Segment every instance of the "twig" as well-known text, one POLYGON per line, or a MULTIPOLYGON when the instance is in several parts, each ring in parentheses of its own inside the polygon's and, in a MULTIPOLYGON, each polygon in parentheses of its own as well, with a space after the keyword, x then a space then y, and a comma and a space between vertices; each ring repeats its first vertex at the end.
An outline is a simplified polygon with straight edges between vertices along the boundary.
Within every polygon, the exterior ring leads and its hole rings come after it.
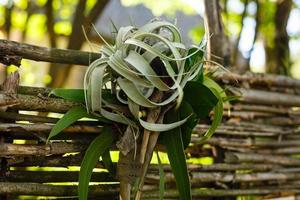
POLYGON ((259 90, 248 89, 240 88, 231 88, 230 91, 234 93, 236 95, 241 96, 240 101, 243 102, 258 104, 267 105, 274 105, 293 106, 300 106, 300 97, 296 95, 278 93, 259 90))
POLYGON ((257 154, 236 153, 231 152, 226 152, 225 155, 225 162, 228 163, 269 163, 281 165, 286 166, 299 166, 300 164, 300 159, 284 156, 263 155, 257 154))
MULTIPOLYGON (((0 182, 0 194, 20 194, 38 196, 71 196, 76 197, 77 195, 77 186, 58 186, 41 184, 31 183, 20 183, 4 182, 0 182)), ((109 185, 105 184, 105 185, 90 186, 89 189, 89 193, 90 197, 94 197, 97 196, 98 198, 103 197, 101 198, 111 199, 115 198, 118 193, 117 185, 109 185)))
MULTIPOLYGON (((8 173, 7 177, 7 181, 12 182, 25 182, 23 181, 30 182, 38 183, 61 182, 77 182, 78 180, 78 176, 79 172, 77 171, 23 171, 13 170, 8 173)), ((113 182, 118 181, 113 178, 112 178, 108 172, 93 172, 91 179, 91 182, 113 182)))
POLYGON ((80 152, 86 149, 87 145, 80 144, 64 143, 55 143, 44 145, 39 145, 23 144, 25 145, 17 144, 13 144, 4 143, 0 144, 0 156, 29 156, 33 155, 38 156, 43 156, 59 154, 63 154, 73 152, 80 152))
POLYGON ((248 73, 244 75, 234 74, 236 73, 231 73, 217 72, 219 73, 214 73, 213 75, 215 79, 224 83, 233 85, 235 84, 248 83, 252 86, 266 86, 268 87, 273 86, 286 87, 295 88, 299 88, 300 86, 300 80, 294 79, 290 77, 280 75, 264 74, 260 74, 252 73, 248 72, 248 73))
POLYGON ((13 98, 4 94, 0 93, 0 105, 2 104, 6 105, 6 102, 9 102, 13 100, 16 101, 15 105, 13 106, 12 107, 18 110, 37 111, 55 112, 60 113, 66 112, 71 108, 80 104, 56 98, 46 98, 48 97, 43 98, 36 96, 18 94, 17 98, 11 99, 13 98))
POLYGON ((40 47, 38 46, 15 42, 1 39, 0 42, 0 55, 2 56, 6 55, 15 56, 19 56, 25 59, 55 63, 73 64, 82 65, 88 65, 92 61, 100 57, 101 55, 97 53, 86 52, 74 50, 68 50, 52 48, 40 47))
MULTIPOLYGON (((4 182, 0 182, 0 194, 20 194, 38 196, 62 196, 66 197, 73 196, 73 197, 77 196, 77 186, 58 186, 42 184, 30 183, 18 183, 4 182)), ((267 189, 261 188, 256 189, 235 189, 231 190, 215 189, 193 189, 192 194, 194 198, 205 197, 221 197, 253 195, 259 195, 278 194, 285 193, 300 194, 300 189, 277 189, 271 188, 267 189)), ((93 185, 89 187, 89 197, 97 197, 97 199, 114 199, 118 197, 118 190, 117 185, 111 184, 113 185, 104 184, 106 185, 93 185)), ((159 197, 158 192, 153 192, 153 187, 151 190, 145 191, 143 198, 146 199, 158 199, 159 197)), ((174 189, 170 189, 165 191, 164 198, 178 198, 178 191, 174 189)))
POLYGON ((20 114, 12 112, 1 112, 0 110, 0 118, 3 119, 7 119, 19 121, 37 122, 48 123, 55 123, 59 120, 56 118, 47 117, 41 116, 30 115, 24 114, 20 114))

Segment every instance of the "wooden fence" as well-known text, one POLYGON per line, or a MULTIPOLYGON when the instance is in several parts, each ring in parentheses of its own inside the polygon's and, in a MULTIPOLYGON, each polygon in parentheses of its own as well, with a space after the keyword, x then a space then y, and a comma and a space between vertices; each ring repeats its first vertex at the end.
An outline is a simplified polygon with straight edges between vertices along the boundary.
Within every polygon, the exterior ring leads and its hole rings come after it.
MULTIPOLYGON (((226 107, 222 124, 217 130, 213 137, 204 144, 199 144, 200 137, 207 129, 210 123, 209 119, 201 121, 196 127, 192 136, 192 143, 186 151, 188 161, 198 161, 204 158, 211 160, 210 164, 188 164, 192 188, 193 199, 234 199, 239 196, 255 196, 261 199, 300 199, 300 128, 300 81, 288 77, 280 76, 253 74, 240 75, 227 73, 217 73, 214 78, 224 86, 229 94, 240 96, 240 98, 232 103, 230 107, 226 107)), ((66 197, 76 199, 77 191, 78 170, 85 150, 93 138, 101 132, 101 127, 97 127, 93 121, 78 122, 66 129, 51 144, 44 144, 51 129, 58 118, 45 116, 43 113, 63 113, 76 104, 65 100, 47 96, 52 89, 18 86, 16 93, 10 93, 4 83, 1 88, 0 95, 0 164, 0 198, 15 199, 20 195, 25 195, 32 199, 36 196, 66 197), (30 111, 25 113, 20 111, 30 111)), ((26 51, 36 51, 35 47, 0 40, 0 53, 3 57, 1 62, 16 62, 23 58, 41 61, 82 64, 86 64, 88 53, 60 50, 60 54, 55 54, 56 50, 43 48, 39 49, 39 56, 26 51), (61 58, 61 53, 66 53, 71 56, 61 58)), ((95 184, 90 185, 90 197, 96 199, 118 199, 118 181, 102 169, 103 165, 100 161, 91 179, 95 184)), ((158 186, 159 180, 158 167, 152 164, 148 172, 143 199, 159 199, 158 186)), ((165 199, 179 199, 174 179, 169 165, 164 165, 166 186, 165 199)), ((157 146, 159 150, 163 152, 164 148, 157 146)))

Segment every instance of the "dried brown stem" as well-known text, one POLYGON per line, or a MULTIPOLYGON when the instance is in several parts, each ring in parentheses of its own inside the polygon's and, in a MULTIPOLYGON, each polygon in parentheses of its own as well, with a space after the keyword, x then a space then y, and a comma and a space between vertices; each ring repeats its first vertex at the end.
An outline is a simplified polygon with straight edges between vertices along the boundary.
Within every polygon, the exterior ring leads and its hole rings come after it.
MULTIPOLYGON (((140 160, 141 164, 143 164, 145 160, 145 155, 148 148, 149 139, 151 132, 151 131, 145 129, 143 135, 142 143, 141 147, 140 160)), ((161 107, 159 105, 158 107, 151 109, 150 108, 147 114, 147 122, 151 123, 155 123, 158 119, 161 111, 161 107)), ((162 98, 163 96, 163 92, 156 91, 151 98, 151 100, 155 102, 159 102, 162 98)))

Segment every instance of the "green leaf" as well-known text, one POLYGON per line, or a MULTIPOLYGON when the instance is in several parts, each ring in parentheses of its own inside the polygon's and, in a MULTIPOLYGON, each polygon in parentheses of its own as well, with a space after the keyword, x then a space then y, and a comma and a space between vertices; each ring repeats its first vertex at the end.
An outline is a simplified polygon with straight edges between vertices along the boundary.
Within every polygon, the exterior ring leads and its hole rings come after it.
POLYGON ((70 89, 56 88, 51 91, 49 95, 54 95, 58 97, 60 97, 66 100, 72 101, 80 103, 85 103, 84 89, 70 89))
POLYGON ((112 161, 109 149, 105 151, 102 156, 102 160, 105 168, 109 171, 109 172, 113 177, 116 173, 116 170, 114 165, 112 161))
POLYGON ((223 111, 223 99, 226 99, 227 97, 227 96, 224 90, 213 80, 206 76, 205 76, 203 80, 203 84, 210 89, 212 93, 216 96, 218 100, 217 104, 214 108, 214 117, 212 123, 210 127, 203 137, 200 141, 200 143, 202 143, 209 139, 213 134, 219 125, 222 121, 223 111))
POLYGON ((199 72, 198 73, 193 80, 200 82, 202 82, 203 78, 203 70, 205 46, 206 46, 204 41, 202 39, 201 43, 198 48, 194 47, 190 48, 188 51, 188 55, 192 55, 188 57, 185 63, 185 70, 188 71, 192 68, 194 67, 192 66, 196 66, 199 68, 199 72), (203 50, 198 51, 199 48, 203 50))
POLYGON ((187 120, 187 122, 180 126, 181 130, 184 149, 186 149, 188 146, 191 140, 191 136, 193 129, 196 125, 198 123, 198 119, 195 117, 197 116, 192 113, 194 112, 192 107, 188 102, 184 101, 183 101, 179 109, 180 120, 181 119, 183 119, 190 115, 192 116, 187 120), (191 115, 192 114, 194 115, 191 115))
POLYGON ((218 97, 219 95, 222 99, 226 99, 227 97, 227 96, 223 88, 217 83, 212 79, 207 76, 204 76, 203 81, 203 85, 205 85, 207 87, 211 89, 213 88, 214 90, 212 91, 215 95, 216 96, 218 97))
MULTIPOLYGON (((202 143, 209 139, 214 133, 217 128, 222 121, 223 113, 223 102, 220 96, 219 95, 219 100, 217 104, 214 108, 214 115, 213 120, 211 125, 203 137, 199 142, 200 143, 202 143)), ((215 93, 217 93, 216 90, 215 93)), ((213 88, 212 90, 214 90, 213 88)))
MULTIPOLYGON (((177 187, 179 192, 180 199, 183 200, 190 200, 192 199, 191 194, 191 186, 189 181, 189 177, 187 168, 185 155, 184 151, 182 137, 181 130, 179 127, 171 131, 165 132, 160 134, 161 136, 162 142, 166 147, 167 152, 170 163, 176 182, 177 187)), ((173 110, 172 110, 165 115, 165 119, 166 123, 177 121, 179 117, 177 113, 173 110)))
POLYGON ((185 65, 185 70, 187 71, 194 65, 198 63, 199 65, 203 63, 202 62, 204 57, 204 51, 199 51, 199 48, 193 47, 188 50, 188 55, 192 55, 191 56, 187 58, 185 65))
POLYGON ((209 88, 202 84, 198 82, 194 81, 189 81, 186 85, 184 89, 184 100, 189 103, 192 107, 194 111, 197 116, 197 118, 202 118, 207 117, 209 113, 217 103, 218 99, 215 95, 209 88))
POLYGON ((79 179, 78 192, 79 200, 84 200, 88 199, 88 189, 93 170, 99 160, 100 156, 102 156, 104 152, 108 151, 109 148, 112 144, 114 139, 112 131, 109 127, 104 127, 101 132, 101 134, 94 139, 88 148, 83 159, 80 170, 79 175, 79 179))
POLYGON ((55 124, 55 125, 52 129, 48 137, 47 142, 53 137, 60 133, 63 130, 68 127, 75 122, 80 119, 84 117, 89 117, 85 108, 81 106, 77 106, 72 108, 55 124))
POLYGON ((156 153, 158 161, 159 174, 160 178, 159 185, 159 192, 160 200, 163 200, 164 199, 165 183, 165 174, 163 169, 163 165, 162 165, 159 155, 159 154, 156 150, 156 153))

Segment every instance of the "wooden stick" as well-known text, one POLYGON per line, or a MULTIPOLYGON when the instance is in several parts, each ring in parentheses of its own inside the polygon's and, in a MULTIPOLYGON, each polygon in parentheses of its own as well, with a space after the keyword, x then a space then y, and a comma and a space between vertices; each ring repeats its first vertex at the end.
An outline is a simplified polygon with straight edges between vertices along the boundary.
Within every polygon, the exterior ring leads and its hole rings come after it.
MULTIPOLYGON (((300 173, 298 168, 298 172, 271 172, 249 173, 239 174, 223 172, 193 172, 191 179, 192 186, 195 188, 198 186, 203 186, 208 183, 213 183, 217 182, 222 183, 238 183, 245 184, 250 183, 254 186, 258 183, 265 181, 287 182, 292 183, 292 181, 296 183, 300 181, 300 173)), ((74 172, 75 171, 18 171, 14 170, 9 172, 6 176, 6 180, 10 182, 30 182, 39 183, 78 182, 78 171, 74 172)), ((91 182, 115 182, 118 181, 111 177, 108 172, 94 172, 92 175, 91 182)), ((155 185, 156 187, 159 182, 160 178, 156 173, 149 173, 146 178, 146 187, 151 185, 155 185)), ((165 173, 165 182, 168 186, 168 188, 174 188, 175 184, 175 180, 174 175, 170 172, 165 173)), ((120 194, 125 194, 121 192, 122 188, 122 182, 120 188, 120 194)), ((292 188, 296 188, 295 184, 292 188)), ((129 189, 123 188, 127 191, 129 189)), ((122 198, 125 199, 129 197, 122 198)))
POLYGON ((28 44, 21 43, 0 39, 0 55, 3 56, 3 55, 18 56, 26 59, 38 61, 67 64, 88 65, 93 61, 98 58, 100 58, 101 54, 96 53, 79 51, 75 50, 68 50, 42 47, 28 44))
MULTIPOLYGON (((80 166, 84 155, 83 153, 78 153, 80 154, 72 155, 73 154, 66 156, 56 155, 46 156, 48 157, 40 156, 34 156, 18 157, 14 157, 7 159, 7 161, 9 166, 20 167, 40 166, 41 167, 61 167, 76 166, 80 166)), ((102 162, 98 162, 96 166, 98 168, 104 168, 102 162)))
POLYGON ((3 102, 4 105, 8 102, 13 100, 15 102, 14 106, 11 107, 18 110, 35 111, 39 111, 63 113, 67 111, 71 108, 80 104, 56 98, 51 98, 34 96, 28 95, 18 94, 17 98, 12 99, 12 97, 10 97, 4 94, 0 93, 0 106, 3 102))
POLYGON ((249 71, 247 74, 241 75, 240 74, 219 72, 214 74, 214 78, 217 80, 227 84, 234 84, 249 83, 250 85, 259 86, 277 86, 282 87, 299 88, 300 86, 300 80, 295 79, 290 77, 280 75, 264 74, 250 73, 249 71))
MULTIPOLYGON (((239 139, 234 139, 216 136, 205 142, 208 144, 222 146, 240 147, 248 149, 249 148, 258 149, 265 148, 263 149, 270 148, 276 148, 269 151, 273 152, 272 153, 276 154, 285 152, 284 148, 294 148, 300 145, 300 140, 289 140, 277 141, 279 140, 264 141, 256 140, 251 138, 239 139)), ((192 138, 192 142, 196 144, 197 146, 197 142, 201 140, 192 138)))
MULTIPOLYGON (((6 176, 6 180, 10 182, 25 182, 23 181, 30 182, 39 183, 68 182, 78 182, 79 171, 26 171, 22 171, 14 170, 9 172, 6 176)), ((109 173, 107 172, 93 172, 91 179, 91 182, 116 182, 117 180, 111 177, 109 173)))
POLYGON ((291 157, 283 156, 264 155, 256 154, 238 153, 230 152, 226 152, 225 155, 225 162, 228 163, 270 163, 285 166, 300 166, 300 159, 291 157))
POLYGON ((89 146, 87 145, 80 144, 64 143, 54 143, 45 145, 41 144, 42 145, 36 144, 38 145, 24 144, 13 144, 4 143, 0 144, 0 156, 26 156, 30 155, 41 156, 45 156, 58 154, 62 154, 74 152, 80 152, 84 150, 89 146))
MULTIPOLYGON (((34 156, 8 159, 8 165, 14 167, 28 167, 32 166, 49 167, 61 167, 76 166, 80 166, 83 158, 83 154, 78 154, 74 155, 70 155, 66 156, 55 155, 44 157, 38 157, 34 156)), ((188 169, 190 172, 203 171, 230 171, 243 170, 264 171, 273 170, 283 168, 278 165, 272 164, 237 164, 215 163, 217 164, 208 165, 192 164, 188 164, 188 169)), ((148 170, 149 172, 158 173, 158 166, 153 164, 154 165, 150 165, 148 170)), ((169 172, 173 169, 168 165, 163 166, 164 171, 169 172)), ((102 162, 98 162, 96 168, 104 168, 102 162)))
POLYGON ((266 105, 274 105, 293 106, 300 106, 300 97, 296 95, 277 93, 278 92, 273 92, 258 90, 239 88, 231 88, 230 91, 231 91, 236 95, 241 96, 240 101, 243 102, 266 105))
MULTIPOLYGON (((191 182, 195 185, 196 185, 200 183, 217 182, 230 183, 253 182, 270 181, 281 181, 296 180, 300 180, 300 172, 289 173, 271 172, 249 173, 236 173, 216 172, 193 172, 191 178, 191 182)), ((174 175, 171 173, 165 173, 165 183, 169 183, 173 182, 174 184, 175 180, 174 175)), ((147 174, 147 178, 158 183, 160 179, 160 176, 151 174, 147 174)))
MULTIPOLYGON (((1 123, 0 126, 0 131, 3 132, 39 132, 48 133, 50 132, 54 125, 47 124, 43 124, 35 123, 37 124, 15 123, 1 123)), ((74 125, 72 125, 67 128, 63 130, 63 132, 68 133, 83 133, 98 134, 101 132, 102 128, 95 125, 88 125, 82 124, 84 125, 76 124, 74 125)))
MULTIPOLYGON (((71 196, 76 197, 77 195, 77 186, 58 186, 41 184, 33 183, 20 183, 4 182, 0 182, 0 194, 26 195, 41 196, 71 196)), ((90 186, 89 189, 89 193, 90 197, 97 196, 108 199, 112 199, 117 196, 118 192, 117 186, 118 185, 114 184, 109 185, 105 184, 105 185, 90 186)))
POLYGON ((288 114, 293 113, 292 109, 291 109, 287 107, 281 107, 269 106, 259 105, 243 104, 237 103, 239 104, 235 104, 231 107, 233 110, 246 111, 255 111, 267 113, 273 113, 285 115, 288 114))
MULTIPOLYGON (((72 196, 75 198, 77 195, 77 186, 59 186, 42 184, 32 183, 20 183, 4 182, 0 182, 0 194, 10 194, 15 195, 17 194, 37 196, 61 196, 68 197, 72 196)), ((259 188, 252 189, 234 189, 230 190, 226 189, 193 189, 192 194, 194 198, 205 197, 230 197, 249 195, 257 195, 280 194, 285 193, 300 194, 300 189, 268 188, 269 189, 259 188)), ((110 185, 91 185, 89 188, 89 197, 97 197, 97 199, 114 199, 118 197, 118 190, 117 185, 112 184, 110 185)), ((146 190, 143 196, 143 199, 159 199, 159 195, 158 192, 153 192, 153 188, 150 190, 146 190)), ((178 191, 175 189, 170 189, 165 191, 164 198, 178 198, 178 191)), ((157 190, 157 188, 154 189, 157 190)))
POLYGON ((0 110, 0 118, 2 119, 6 119, 20 121, 37 122, 47 123, 51 123, 53 124, 55 123, 60 119, 56 118, 42 116, 32 115, 25 114, 21 114, 13 112, 1 112, 0 110))
MULTIPOLYGON (((260 189, 234 189, 230 190, 226 189, 193 189, 192 191, 192 195, 194 198, 198 197, 218 197, 222 198, 226 197, 247 196, 251 195, 254 196, 261 195, 278 194, 287 193, 298 194, 300 193, 300 189, 281 189, 276 188, 268 189, 258 188, 260 189)), ((143 194, 143 199, 159 199, 159 195, 158 192, 145 192, 144 196, 143 194)), ((178 198, 178 191, 176 190, 166 190, 165 193, 164 197, 167 198, 178 198)))

